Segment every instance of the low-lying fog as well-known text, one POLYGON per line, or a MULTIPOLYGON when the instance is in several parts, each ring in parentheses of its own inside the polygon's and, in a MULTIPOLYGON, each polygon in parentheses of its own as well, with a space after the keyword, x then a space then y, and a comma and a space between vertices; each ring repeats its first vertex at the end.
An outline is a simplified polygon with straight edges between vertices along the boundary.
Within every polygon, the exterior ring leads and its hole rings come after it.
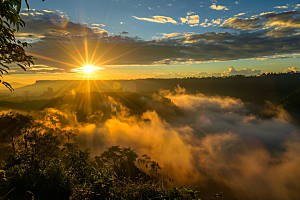
POLYGON ((90 117, 92 123, 81 123, 77 122, 75 114, 69 111, 50 109, 45 110, 48 115, 61 116, 65 119, 61 127, 67 129, 72 129, 77 132, 80 145, 84 148, 91 148, 93 155, 98 155, 108 147, 114 145, 119 145, 123 147, 132 147, 140 156, 146 154, 159 163, 165 173, 174 179, 174 185, 197 186, 202 191, 209 191, 210 195, 224 190, 224 199, 296 199, 300 194, 300 152, 299 127, 291 123, 291 117, 282 108, 269 104, 258 112, 240 100, 228 97, 211 97, 200 94, 193 95, 187 94, 183 88, 177 87, 174 92, 162 91, 153 95, 152 99, 141 98, 153 108, 139 116, 130 115, 128 109, 111 99, 110 104, 114 112, 114 116, 104 122, 100 122, 101 112, 90 117), (162 104, 156 103, 166 98, 173 104, 162 104), (265 113, 268 117, 263 117, 265 113))

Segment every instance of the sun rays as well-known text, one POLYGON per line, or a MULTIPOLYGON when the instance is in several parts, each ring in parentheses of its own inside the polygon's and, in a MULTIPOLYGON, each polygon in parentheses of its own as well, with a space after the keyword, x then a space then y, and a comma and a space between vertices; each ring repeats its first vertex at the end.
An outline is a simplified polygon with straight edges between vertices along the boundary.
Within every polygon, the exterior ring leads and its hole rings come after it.
POLYGON ((100 71, 98 70, 104 69, 106 68, 99 67, 93 66, 95 65, 88 65, 90 64, 71 70, 78 73, 83 74, 83 76, 82 77, 87 79, 90 80, 88 79, 93 79, 97 78, 96 74, 98 74, 96 73, 100 71))
POLYGON ((67 37, 63 40, 54 41, 52 40, 46 42, 54 42, 55 48, 47 49, 48 55, 44 56, 37 53, 31 54, 35 57, 44 60, 51 61, 51 65, 64 65, 65 70, 61 70, 61 73, 74 74, 74 80, 65 84, 61 87, 61 91, 57 93, 57 97, 63 94, 68 94, 74 97, 71 103, 74 106, 78 106, 83 109, 83 112, 88 115, 92 114, 93 107, 95 106, 91 100, 91 96, 93 92, 99 92, 102 99, 107 99, 106 94, 102 91, 109 91, 116 92, 119 97, 124 99, 129 102, 133 102, 128 95, 123 94, 123 85, 126 89, 126 85, 115 82, 111 84, 110 81, 100 81, 99 79, 105 79, 101 73, 105 68, 106 65, 113 64, 114 61, 133 52, 141 47, 123 49, 118 46, 119 42, 108 43, 101 37, 95 38, 95 36, 91 36, 83 32, 82 36, 74 37, 67 37), (104 83, 106 87, 99 87, 98 82, 104 83), (75 79, 80 80, 80 84, 75 84, 75 79), (57 56, 53 58, 53 52, 57 52, 57 56), (75 94, 85 94, 80 98, 75 94), (71 89, 69 86, 74 84, 75 87, 71 89))

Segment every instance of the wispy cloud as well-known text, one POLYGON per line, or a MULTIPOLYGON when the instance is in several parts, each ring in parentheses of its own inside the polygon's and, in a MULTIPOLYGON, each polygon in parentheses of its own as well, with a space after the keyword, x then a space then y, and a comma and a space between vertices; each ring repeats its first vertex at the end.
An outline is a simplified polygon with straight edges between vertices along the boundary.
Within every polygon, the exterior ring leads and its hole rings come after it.
POLYGON ((202 72, 198 72, 196 71, 194 72, 172 72, 168 73, 162 72, 155 72, 153 76, 155 78, 176 78, 193 77, 199 77, 216 76, 221 76, 221 73, 202 72))
POLYGON ((187 35, 182 33, 178 33, 174 32, 176 33, 172 33, 166 34, 168 33, 162 33, 163 37, 166 38, 170 38, 182 36, 187 35))
POLYGON ((135 18, 139 20, 150 21, 150 22, 163 23, 170 23, 177 24, 178 22, 171 18, 172 17, 160 16, 154 16, 151 18, 144 18, 133 16, 135 18))
MULTIPOLYGON (((48 66, 52 69, 57 68, 59 73, 68 73, 76 66, 80 66, 80 62, 84 62, 85 53, 84 49, 87 44, 90 49, 95 49, 94 58, 101 58, 94 65, 105 65, 109 66, 118 65, 155 65, 178 64, 187 64, 209 62, 216 62, 229 61, 243 59, 277 59, 278 55, 291 55, 299 52, 300 37, 296 35, 299 28, 299 21, 296 19, 300 11, 290 11, 279 13, 265 13, 254 19, 247 19, 231 18, 225 21, 220 27, 225 28, 239 30, 244 30, 241 32, 222 32, 218 33, 212 32, 208 32, 203 34, 174 32, 176 33, 162 33, 163 37, 149 41, 143 40, 137 37, 130 37, 126 36, 126 31, 121 32, 122 36, 118 35, 114 36, 109 34, 106 30, 99 27, 90 27, 85 24, 72 22, 61 16, 61 13, 44 13, 44 15, 36 16, 29 15, 23 17, 26 23, 26 28, 22 28, 16 35, 24 40, 32 40, 32 48, 27 49, 29 53, 38 58, 35 65, 48 66), (263 29, 265 25, 272 28, 263 29), (84 40, 88 36, 89 40, 84 40)), ((188 17, 196 17, 187 19, 184 23, 196 23, 200 26, 211 26, 221 24, 222 18, 210 20, 207 19, 199 25, 198 20, 198 16, 193 15, 188 17)), ((163 16, 155 16, 152 18, 136 18, 141 20, 152 21, 158 23, 166 23, 179 24, 171 18, 163 16)), ((231 69, 230 73, 240 71, 231 69)), ((50 69, 48 73, 55 72, 50 69)), ((87 53, 93 54, 93 50, 87 53)), ((279 57, 281 59, 290 57, 279 57)))
POLYGON ((53 11, 47 10, 43 10, 43 12, 50 13, 56 13, 53 11))
POLYGON ((223 71, 225 72, 221 73, 222 76, 226 76, 239 75, 259 75, 261 72, 261 70, 251 69, 245 69, 237 70, 232 66, 231 65, 228 69, 228 71, 223 71))
POLYGON ((190 11, 186 13, 188 14, 186 15, 190 15, 195 13, 191 11, 190 11))
POLYGON ((216 10, 228 10, 230 9, 226 7, 228 6, 216 5, 214 2, 209 8, 216 10))
POLYGON ((224 21, 224 23, 219 27, 224 28, 234 29, 247 30, 255 30, 260 28, 264 25, 261 25, 260 23, 262 19, 260 18, 243 19, 236 17, 232 18, 230 18, 224 21))
POLYGON ((222 20, 221 18, 217 18, 219 19, 214 20, 216 19, 212 19, 210 22, 208 19, 205 19, 205 21, 198 25, 202 27, 216 26, 221 24, 222 20))
POLYGON ((241 16, 247 14, 243 12, 244 13, 239 13, 233 16, 241 16))
POLYGON ((277 6, 273 8, 283 9, 287 9, 288 8, 288 4, 285 6, 277 6))
POLYGON ((100 26, 105 27, 105 25, 103 24, 96 24, 94 23, 90 25, 95 26, 100 26))
POLYGON ((272 31, 273 33, 277 32, 281 32, 282 34, 283 28, 288 35, 288 33, 292 34, 296 33, 296 30, 300 28, 299 16, 300 12, 300 11, 292 10, 294 11, 288 11, 279 13, 271 12, 261 13, 259 16, 257 15, 250 19, 246 18, 247 19, 243 19, 236 17, 227 19, 224 22, 220 27, 222 28, 235 29, 245 30, 249 30, 268 29, 273 28, 272 31))

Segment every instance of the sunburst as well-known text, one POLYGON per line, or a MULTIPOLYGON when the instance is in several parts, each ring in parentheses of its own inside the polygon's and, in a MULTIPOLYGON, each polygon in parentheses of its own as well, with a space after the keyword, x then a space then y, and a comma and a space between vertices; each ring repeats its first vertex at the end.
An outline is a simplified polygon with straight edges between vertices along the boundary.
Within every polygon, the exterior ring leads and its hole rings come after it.
POLYGON ((82 71, 86 74, 91 74, 98 69, 94 66, 92 65, 86 65, 82 67, 82 71))

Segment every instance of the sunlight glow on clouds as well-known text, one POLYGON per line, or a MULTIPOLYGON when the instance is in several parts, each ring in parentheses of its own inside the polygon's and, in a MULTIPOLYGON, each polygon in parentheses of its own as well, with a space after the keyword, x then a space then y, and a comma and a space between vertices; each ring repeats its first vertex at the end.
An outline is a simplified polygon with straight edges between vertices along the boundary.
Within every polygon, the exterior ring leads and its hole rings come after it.
POLYGON ((191 16, 187 16, 184 18, 180 18, 181 21, 184 25, 184 23, 189 24, 191 24, 191 26, 198 24, 200 19, 199 15, 189 15, 191 16))
POLYGON ((190 11, 186 13, 188 14, 186 15, 190 15, 195 13, 191 11, 190 11))
POLYGON ((213 9, 214 10, 229 10, 229 8, 227 8, 227 6, 216 5, 214 2, 209 8, 213 9))
POLYGON ((247 14, 243 12, 244 13, 240 13, 233 16, 241 16, 247 14))
POLYGON ((222 20, 221 18, 217 19, 213 19, 209 22, 210 21, 208 19, 204 19, 206 20, 202 23, 198 25, 202 27, 216 26, 221 24, 222 20))
POLYGON ((163 37, 169 38, 182 36, 186 34, 178 33, 172 33, 166 34, 168 33, 162 33, 163 37))
POLYGON ((228 28, 244 30, 255 30, 262 27, 263 26, 257 23, 261 22, 261 18, 259 18, 243 19, 236 17, 232 18, 230 18, 224 21, 224 23, 219 27, 224 28, 228 28))
POLYGON ((254 16, 250 19, 247 18, 243 19, 236 17, 225 20, 223 24, 219 27, 224 28, 231 29, 250 30, 257 30, 261 28, 263 28, 267 29, 271 27, 282 28, 289 28, 286 33, 291 33, 291 34, 295 33, 295 29, 299 29, 300 27, 299 17, 300 11, 292 10, 294 11, 288 11, 279 13, 271 12, 262 13, 261 12, 260 17, 254 16))
POLYGON ((294 71, 292 72, 300 71, 300 68, 297 68, 293 66, 291 67, 290 67, 286 69, 284 69, 284 72, 289 72, 294 71))
POLYGON ((171 18, 172 17, 160 16, 154 16, 151 18, 142 18, 134 16, 133 17, 139 20, 143 20, 152 22, 161 23, 170 23, 177 24, 178 22, 171 18))
MULTIPOLYGON (((21 28, 16 35, 18 38, 32 43, 32 48, 27 49, 30 55, 39 56, 35 64, 49 66, 51 69, 56 68, 62 69, 63 73, 71 73, 74 65, 80 67, 74 57, 78 60, 81 59, 79 53, 85 58, 85 44, 91 49, 88 53, 93 55, 93 50, 97 48, 94 55, 95 58, 99 58, 99 66, 103 65, 112 66, 138 66, 163 65, 187 65, 208 62, 220 62, 244 59, 270 60, 275 59, 293 58, 297 56, 287 57, 278 57, 278 55, 291 55, 299 52, 299 45, 300 39, 297 34, 299 33, 299 17, 300 11, 292 11, 276 13, 263 13, 255 18, 249 19, 243 19, 236 17, 227 19, 223 22, 222 18, 212 19, 205 19, 203 23, 199 24, 200 19, 199 15, 189 15, 179 19, 184 24, 199 26, 203 27, 216 26, 225 29, 230 29, 230 32, 210 32, 202 33, 176 31, 172 32, 161 33, 162 37, 157 37, 152 40, 144 40, 138 37, 127 37, 128 32, 124 30, 116 31, 114 36, 106 30, 99 26, 89 27, 89 24, 75 23, 71 21, 61 13, 57 12, 53 13, 45 12, 44 15, 35 16, 31 16, 32 12, 44 12, 35 10, 22 17, 26 23, 26 28, 21 28), (232 32, 232 30, 243 30, 242 34, 238 32, 232 32)), ((142 18, 133 16, 135 19, 165 24, 165 23, 180 24, 172 18, 164 16, 154 16, 151 18, 142 18)), ((244 70, 245 74, 252 71, 244 70)), ((231 73, 234 72, 232 68, 231 73)))
POLYGON ((225 70, 222 74, 221 72, 221 76, 225 76, 240 75, 244 75, 248 76, 253 75, 259 75, 261 72, 261 70, 249 69, 245 69, 237 70, 232 66, 231 65, 228 69, 230 70, 226 71, 225 70))
POLYGON ((90 25, 95 26, 100 26, 105 27, 105 25, 103 24, 94 24, 94 23, 90 25))
POLYGON ((277 6, 273 8, 283 9, 287 9, 288 7, 288 5, 284 6, 277 6))

